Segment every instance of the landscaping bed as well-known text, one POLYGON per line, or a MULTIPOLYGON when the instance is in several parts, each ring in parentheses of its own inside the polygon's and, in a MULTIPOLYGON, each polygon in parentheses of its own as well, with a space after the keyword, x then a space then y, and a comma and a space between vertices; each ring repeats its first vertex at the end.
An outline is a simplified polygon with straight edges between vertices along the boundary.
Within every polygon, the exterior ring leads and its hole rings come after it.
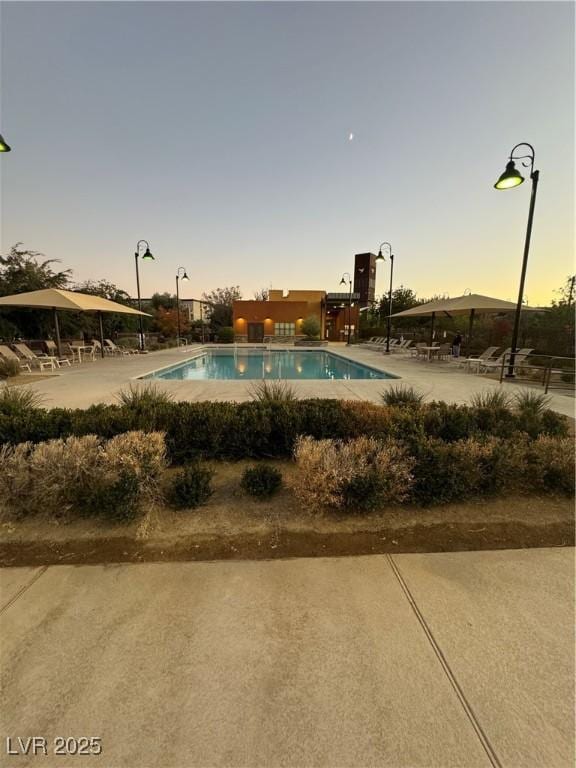
MULTIPOLYGON (((371 514, 343 513, 313 514, 302 508, 290 488, 285 486, 270 500, 259 501, 250 497, 239 488, 243 471, 252 463, 241 461, 235 463, 209 462, 213 472, 213 494, 203 505, 191 510, 177 511, 158 504, 141 518, 125 524, 117 524, 101 519, 72 519, 68 522, 40 514, 21 520, 1 522, 0 567, 21 566, 200 560, 340 556, 387 553, 456 551, 574 545, 573 500, 561 496, 537 495, 469 501, 429 507, 413 506, 391 507, 371 514)), ((291 461, 266 462, 280 469, 287 481, 297 469, 291 461)))
POLYGON ((423 402, 416 394, 402 387, 386 391, 384 405, 361 402, 297 400, 281 385, 265 385, 251 403, 174 403, 150 387, 123 393, 117 406, 95 406, 86 410, 42 409, 27 396, 5 390, 0 397, 0 565, 14 565, 189 559, 294 557, 568 545, 573 542, 574 446, 566 419, 548 410, 542 397, 528 392, 510 403, 494 393, 467 406, 423 402))

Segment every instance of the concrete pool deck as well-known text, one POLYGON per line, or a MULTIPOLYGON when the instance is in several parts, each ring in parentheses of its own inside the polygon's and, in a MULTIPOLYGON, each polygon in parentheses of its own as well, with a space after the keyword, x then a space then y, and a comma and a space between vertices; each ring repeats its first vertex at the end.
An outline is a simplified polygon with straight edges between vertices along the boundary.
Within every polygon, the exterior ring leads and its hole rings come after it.
MULTIPOLYGON (((526 383, 499 383, 496 379, 466 372, 449 362, 426 362, 417 360, 406 354, 385 355, 380 351, 333 342, 327 349, 351 360, 394 374, 400 379, 360 380, 288 380, 300 398, 321 397, 379 402, 382 390, 400 384, 412 386, 423 393, 427 400, 440 400, 457 403, 467 403, 474 394, 488 390, 501 389, 512 393, 526 388, 526 383)), ((173 365, 186 360, 202 349, 201 344, 184 348, 164 350, 140 356, 111 357, 60 369, 58 373, 27 385, 45 397, 45 407, 87 407, 93 403, 112 403, 117 392, 139 382, 139 378, 155 370, 173 365)), ((251 399, 250 391, 256 380, 220 380, 184 381, 153 379, 154 383, 161 390, 169 392, 178 400, 242 401, 251 399)), ((551 409, 574 418, 575 400, 571 394, 554 391, 549 393, 551 409)), ((284 345, 271 346, 271 349, 287 350, 294 348, 284 345)), ((534 391, 543 392, 542 387, 536 387, 534 391)), ((249 345, 237 345, 240 350, 249 345)))

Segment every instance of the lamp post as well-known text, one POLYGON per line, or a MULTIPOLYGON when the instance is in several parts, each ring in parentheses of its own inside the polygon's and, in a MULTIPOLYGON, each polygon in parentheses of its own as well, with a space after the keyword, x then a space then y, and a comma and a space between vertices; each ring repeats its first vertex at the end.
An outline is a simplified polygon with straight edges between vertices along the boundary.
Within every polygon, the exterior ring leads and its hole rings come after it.
POLYGON ((525 179, 515 167, 515 160, 521 160, 523 166, 530 169, 530 177, 532 185, 528 219, 525 241, 518 297, 515 315, 508 372, 505 378, 514 378, 514 372, 515 356, 517 352, 517 347, 526 273, 532 228, 537 188, 539 179, 539 170, 534 170, 535 152, 531 144, 523 142, 514 146, 510 154, 505 170, 494 185, 496 189, 503 190, 519 186, 525 179), (528 154, 514 154, 519 147, 525 147, 524 152, 528 151, 528 154))
POLYGON ((351 333, 351 306, 352 284, 352 280, 351 275, 346 271, 341 278, 340 285, 345 285, 348 281, 349 288, 348 311, 348 324, 347 345, 350 345, 351 333), (346 275, 348 279, 346 281, 346 275))
POLYGON ((3 138, 1 134, 0 137, 0 152, 10 152, 11 148, 8 144, 3 138))
POLYGON ((389 306, 388 308, 387 327, 386 347, 385 352, 390 354, 390 339, 391 325, 392 303, 393 270, 394 266, 394 256, 392 252, 392 247, 389 242, 384 242, 380 245, 378 254, 376 258, 377 262, 381 261, 384 262, 385 258, 382 252, 383 247, 387 245, 391 267, 390 268, 390 278, 388 302, 389 306))
POLYGON ((179 289, 179 281, 180 279, 188 281, 189 279, 187 275, 185 267, 178 267, 176 275, 176 288, 177 310, 177 346, 180 346, 181 325, 180 318, 179 289), (181 271, 184 273, 180 276, 181 271))
MULTIPOLYGON (((142 312, 140 288, 138 258, 139 259, 141 246, 145 245, 146 249, 142 256, 142 260, 154 260, 154 257, 150 251, 149 243, 145 240, 139 240, 136 247, 135 256, 136 277, 137 287, 138 308, 140 312, 142 312)), ((139 317, 140 350, 144 351, 145 348, 143 322, 142 313, 139 317)))

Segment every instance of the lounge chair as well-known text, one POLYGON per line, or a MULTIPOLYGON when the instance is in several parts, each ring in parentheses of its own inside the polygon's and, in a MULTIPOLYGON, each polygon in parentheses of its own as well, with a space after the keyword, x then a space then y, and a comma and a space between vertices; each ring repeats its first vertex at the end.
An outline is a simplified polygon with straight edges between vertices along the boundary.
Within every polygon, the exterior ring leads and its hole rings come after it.
POLYGON ((405 340, 403 341, 402 341, 394 347, 393 352, 402 352, 407 351, 411 344, 412 344, 412 340, 405 340))
POLYGON ((25 343, 17 343, 13 345, 16 352, 23 359, 27 361, 31 364, 39 368, 42 372, 46 366, 53 370, 59 365, 54 357, 48 356, 37 356, 25 343))
POLYGON ((7 361, 12 361, 17 362, 22 370, 26 370, 30 373, 32 372, 30 364, 23 362, 21 358, 12 350, 8 347, 4 345, 0 345, 0 358, 7 361))
POLYGON ((425 342, 419 342, 415 344, 415 346, 410 349, 410 354, 414 357, 418 357, 420 356, 424 353, 422 352, 423 348, 427 346, 425 342))
POLYGON ((452 345, 449 343, 442 343, 438 348, 437 352, 434 352, 433 357, 437 359, 444 359, 452 356, 452 345))
POLYGON ((492 346, 485 349, 479 356, 470 356, 466 358, 457 358, 458 364, 464 367, 469 371, 474 367, 478 368, 482 361, 490 360, 494 359, 494 353, 500 348, 496 346, 492 346))
MULTIPOLYGON (((487 373, 501 368, 503 363, 509 359, 509 355, 511 354, 511 348, 509 348, 496 359, 483 361, 480 365, 480 373, 487 373)), ((514 364, 515 366, 524 361, 533 350, 532 348, 523 348, 515 353, 515 360, 514 364)))
POLYGON ((45 340, 44 344, 47 350, 48 356, 54 358, 59 368, 63 364, 70 366, 71 362, 69 358, 63 356, 58 354, 58 349, 55 342, 51 340, 45 340))
POLYGON ((104 339, 104 349, 106 353, 111 354, 127 355, 138 354, 138 351, 116 345, 111 339, 104 339))

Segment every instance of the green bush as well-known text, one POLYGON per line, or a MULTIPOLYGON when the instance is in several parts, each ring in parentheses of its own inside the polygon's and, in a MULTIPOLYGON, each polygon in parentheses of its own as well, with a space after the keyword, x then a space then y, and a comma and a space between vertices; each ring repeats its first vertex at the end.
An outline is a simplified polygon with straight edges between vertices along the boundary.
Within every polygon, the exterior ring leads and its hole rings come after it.
POLYGON ((232 327, 223 327, 218 330, 217 334, 217 338, 219 343, 232 343, 234 340, 234 331, 232 327))
POLYGON ((3 386, 0 390, 0 414, 10 416, 15 416, 28 413, 33 409, 40 408, 45 398, 39 393, 34 390, 27 387, 19 387, 3 386))
POLYGON ((476 408, 496 408, 494 409, 506 408, 510 406, 511 400, 510 394, 500 389, 490 389, 473 395, 470 400, 472 406, 476 408))
POLYGON ((412 387, 407 385, 396 385, 384 390, 381 394, 382 402, 386 405, 395 405, 420 406, 424 399, 424 395, 412 387))
POLYGON ((278 469, 265 465, 258 465, 247 469, 243 473, 240 485, 248 494, 259 498, 266 498, 272 496, 280 487, 282 483, 282 474, 278 469))
POLYGON ((295 388, 283 380, 262 380, 251 386, 250 393, 253 400, 264 402, 290 402, 298 399, 295 388))
POLYGON ((211 485, 212 479, 214 472, 200 463, 196 462, 188 465, 176 473, 168 493, 168 500, 171 505, 178 509, 194 508, 200 505, 209 499, 213 492, 211 485))
POLYGON ((300 330, 307 338, 312 340, 320 338, 321 327, 319 319, 315 316, 311 315, 302 322, 300 330))
POLYGON ((288 400, 269 396, 259 400, 240 403, 224 402, 169 402, 161 392, 159 397, 149 390, 125 395, 126 404, 95 405, 85 409, 42 409, 32 399, 37 395, 29 389, 12 387, 0 391, 0 444, 39 441, 92 434, 108 439, 129 431, 164 432, 171 463, 180 464, 199 459, 236 459, 291 456, 298 435, 307 435, 317 439, 349 439, 367 436, 382 440, 395 439, 413 454, 427 437, 450 442, 485 436, 508 438, 525 433, 534 439, 540 435, 564 437, 568 432, 567 420, 562 416, 546 409, 537 415, 504 408, 475 407, 442 403, 426 403, 416 408, 401 406, 384 406, 361 401, 342 401, 331 399, 288 400))
POLYGON ((20 363, 16 360, 9 359, 5 360, 0 358, 0 379, 6 379, 14 377, 18 375, 22 372, 20 367, 20 363))

